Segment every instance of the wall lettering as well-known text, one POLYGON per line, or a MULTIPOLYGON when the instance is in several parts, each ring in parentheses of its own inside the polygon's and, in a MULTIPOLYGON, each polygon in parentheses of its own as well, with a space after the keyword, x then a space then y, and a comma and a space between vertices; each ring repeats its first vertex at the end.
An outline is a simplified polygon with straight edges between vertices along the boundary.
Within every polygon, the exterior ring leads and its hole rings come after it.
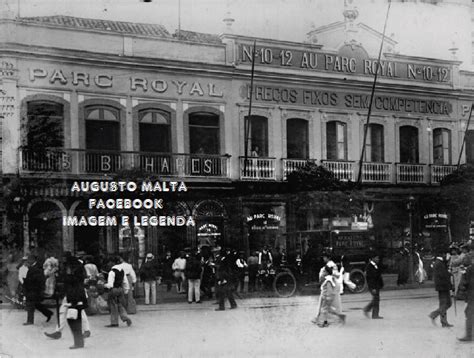
MULTIPOLYGON (((224 95, 222 90, 215 83, 209 82, 195 81, 189 83, 183 80, 168 80, 157 78, 152 78, 133 76, 129 78, 129 90, 136 92, 145 92, 166 93, 182 95, 197 96, 205 96, 222 98, 224 95)), ((93 74, 85 72, 78 72, 74 71, 68 72, 62 69, 47 70, 43 68, 29 68, 29 78, 30 82, 38 82, 46 79, 50 84, 59 85, 64 85, 83 86, 88 87, 92 85, 103 89, 124 85, 118 80, 114 81, 113 76, 105 73, 93 74)))
MULTIPOLYGON (((289 67, 296 69, 310 70, 335 73, 350 74, 373 76, 377 70, 379 76, 386 78, 408 80, 424 82, 445 83, 450 84, 452 81, 451 69, 450 65, 422 64, 388 60, 379 62, 376 60, 365 58, 349 57, 320 52, 308 51, 295 49, 291 50, 273 47, 256 47, 255 64, 260 66, 289 67)), ((238 62, 248 64, 252 62, 252 54, 253 46, 246 44, 239 44, 238 58, 238 62)))

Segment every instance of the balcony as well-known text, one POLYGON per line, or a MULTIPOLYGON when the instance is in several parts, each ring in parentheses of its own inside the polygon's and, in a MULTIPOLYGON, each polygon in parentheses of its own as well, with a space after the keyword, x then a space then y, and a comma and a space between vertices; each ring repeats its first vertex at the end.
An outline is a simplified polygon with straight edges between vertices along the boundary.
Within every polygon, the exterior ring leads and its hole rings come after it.
POLYGON ((396 182, 402 184, 421 184, 425 183, 425 164, 414 164, 396 163, 396 182))
MULTIPOLYGON (((230 179, 230 155, 224 155, 132 152, 119 152, 53 148, 42 150, 37 150, 26 148, 21 148, 19 153, 20 157, 20 171, 24 174, 39 174, 43 173, 74 176, 87 174, 92 175, 113 174, 124 169, 137 168, 145 172, 159 176, 169 177, 230 179)), ((369 184, 388 184, 439 185, 442 179, 456 169, 456 165, 436 165, 395 163, 385 163, 363 162, 362 182, 369 184)), ((239 157, 239 170, 240 180, 271 181, 286 179, 288 174, 302 167, 308 162, 316 162, 316 159, 282 159, 281 164, 274 158, 249 158, 239 157)), ((359 163, 354 161, 329 161, 325 160, 320 163, 334 173, 336 178, 343 181, 356 181, 359 169, 359 163)))
POLYGON ((351 161, 330 161, 324 160, 320 162, 326 169, 334 173, 336 178, 342 181, 354 181, 356 177, 355 176, 355 162, 351 161))
POLYGON ((288 175, 292 172, 298 169, 303 167, 309 162, 316 163, 316 159, 282 159, 283 176, 283 180, 286 180, 288 175))
POLYGON ((20 152, 21 172, 26 173, 35 173, 40 172, 74 174, 112 174, 125 169, 137 168, 147 173, 164 176, 229 178, 230 156, 226 155, 162 153, 132 152, 120 152, 71 149, 60 149, 52 148, 40 151, 21 147, 20 152))
POLYGON ((275 171, 276 159, 274 158, 250 158, 240 157, 240 180, 276 180, 276 169, 275 171))
POLYGON ((454 165, 436 165, 432 164, 431 167, 431 183, 434 184, 439 184, 443 178, 452 173, 457 167, 454 165))

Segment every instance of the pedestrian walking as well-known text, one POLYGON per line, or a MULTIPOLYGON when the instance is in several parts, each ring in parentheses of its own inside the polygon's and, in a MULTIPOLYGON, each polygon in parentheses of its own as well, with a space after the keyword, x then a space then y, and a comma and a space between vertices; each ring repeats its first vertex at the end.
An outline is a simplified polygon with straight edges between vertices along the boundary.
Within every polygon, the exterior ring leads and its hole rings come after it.
POLYGON ((144 284, 145 300, 145 304, 148 305, 150 304, 150 297, 151 299, 151 304, 154 305, 156 304, 156 284, 158 276, 158 263, 155 259, 153 253, 147 253, 145 260, 139 270, 139 275, 140 279, 144 284))
POLYGON ((374 252, 370 254, 369 262, 366 268, 366 278, 368 287, 372 296, 372 300, 367 306, 363 308, 363 312, 366 317, 369 318, 369 312, 372 311, 372 319, 384 319, 379 315, 380 295, 380 291, 384 286, 380 265, 380 256, 374 252))
POLYGON ((337 266, 330 258, 330 254, 326 253, 322 255, 325 265, 321 269, 319 274, 320 290, 320 296, 318 304, 317 316, 312 322, 323 328, 329 326, 329 319, 330 315, 336 316, 343 325, 345 322, 346 316, 342 312, 340 297, 340 285, 339 281, 340 275, 337 266))
POLYGON ((137 277, 132 265, 124 260, 123 256, 118 256, 120 261, 119 267, 123 270, 125 275, 124 279, 128 281, 129 286, 129 290, 125 295, 125 307, 127 311, 127 314, 136 314, 137 310, 136 309, 136 302, 134 298, 134 289, 137 281, 137 277))
POLYGON ((344 286, 347 286, 351 291, 355 289, 356 288, 356 284, 351 281, 350 278, 350 272, 345 270, 347 269, 348 271, 349 267, 349 262, 346 256, 342 255, 340 259, 340 265, 338 282, 340 286, 340 295, 344 295, 344 286))
POLYGON ((42 267, 38 264, 36 255, 31 254, 28 256, 29 268, 24 281, 24 292, 26 299, 27 321, 23 325, 34 325, 34 313, 35 309, 41 312, 46 318, 46 322, 49 322, 54 313, 45 307, 42 303, 45 286, 45 279, 42 267))
POLYGON ((439 307, 435 310, 429 314, 429 316, 434 326, 436 324, 435 319, 439 316, 442 327, 448 328, 453 326, 448 323, 447 316, 447 311, 452 305, 450 294, 451 288, 452 290, 451 277, 447 265, 446 258, 444 253, 438 253, 432 265, 433 271, 433 277, 435 286, 435 290, 438 291, 439 307))
MULTIPOLYGON (((68 269, 74 268, 74 272, 77 271, 77 275, 82 275, 78 268, 81 263, 78 259, 72 256, 70 252, 65 252, 63 261, 59 268, 55 294, 58 299, 61 300, 61 305, 59 309, 58 322, 54 332, 50 333, 44 332, 46 336, 52 339, 60 339, 62 336, 62 332, 66 325, 67 319, 67 312, 69 305, 67 298, 67 288, 69 277, 68 269)), ((86 312, 86 306, 85 308, 80 310, 81 320, 81 333, 85 339, 90 337, 91 333, 89 321, 86 312)))
POLYGON ((457 338, 461 342, 472 342, 474 339, 473 333, 474 319, 474 266, 469 266, 466 270, 461 279, 459 286, 458 295, 457 297, 464 299, 467 303, 465 310, 465 335, 461 338, 457 338))
POLYGON ((233 296, 233 287, 232 283, 233 277, 232 269, 233 263, 231 261, 229 256, 222 256, 219 261, 216 274, 216 293, 218 300, 219 307, 215 311, 225 311, 225 299, 228 299, 232 309, 236 309, 237 305, 235 300, 233 296))
POLYGON ((452 278, 454 285, 454 295, 456 295, 461 278, 463 272, 471 265, 470 248, 470 244, 465 244, 459 249, 452 247, 450 249, 450 255, 448 267, 451 274, 452 274, 452 278), (458 251, 456 256, 455 248, 458 251))
POLYGON ((128 316, 125 307, 125 294, 128 294, 130 287, 128 281, 125 277, 125 273, 120 265, 122 261, 120 257, 117 257, 113 260, 115 264, 108 274, 107 282, 104 286, 109 289, 108 296, 108 301, 110 312, 111 323, 105 327, 118 327, 119 325, 118 318, 120 314, 121 321, 126 322, 127 326, 129 326, 133 323, 128 316))
POLYGON ((66 315, 68 324, 72 332, 74 340, 74 345, 69 348, 71 349, 84 348, 84 338, 82 330, 82 313, 87 306, 87 298, 85 293, 84 282, 86 276, 84 267, 81 262, 72 256, 69 256, 66 261, 65 276, 65 282, 64 280, 66 299, 67 311, 66 315))

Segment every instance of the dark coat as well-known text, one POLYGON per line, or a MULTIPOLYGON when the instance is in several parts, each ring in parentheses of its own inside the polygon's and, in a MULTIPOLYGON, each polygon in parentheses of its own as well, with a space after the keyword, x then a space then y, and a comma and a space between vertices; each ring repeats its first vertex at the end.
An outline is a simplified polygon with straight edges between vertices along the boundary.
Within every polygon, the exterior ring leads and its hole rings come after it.
POLYGON ((201 279, 202 267, 200 262, 196 257, 192 256, 188 259, 187 259, 185 271, 185 275, 187 279, 201 279))
POLYGON ((69 257, 65 265, 65 271, 64 284, 67 302, 71 304, 73 308, 87 308, 87 298, 85 294, 84 281, 86 277, 86 273, 83 265, 80 261, 73 257, 69 257))
POLYGON ((173 272, 172 265, 174 261, 174 258, 170 256, 171 257, 165 257, 162 262, 162 271, 163 277, 165 280, 169 280, 173 278, 173 272))
POLYGON ((45 279, 42 267, 39 266, 38 262, 36 262, 29 267, 23 286, 25 296, 28 301, 41 301, 44 295, 45 285, 45 279))
POLYGON ((370 261, 366 268, 366 277, 368 288, 371 290, 379 290, 383 288, 384 286, 383 278, 382 277, 380 264, 377 265, 377 269, 370 261))
POLYGON ((447 264, 445 262, 438 259, 435 259, 432 266, 433 268, 433 275, 435 287, 435 291, 450 291, 452 288, 451 280, 451 276, 448 270, 447 264))
POLYGON ((158 263, 155 259, 151 259, 144 262, 140 268, 139 273, 140 279, 143 281, 155 281, 159 273, 159 268, 158 263))

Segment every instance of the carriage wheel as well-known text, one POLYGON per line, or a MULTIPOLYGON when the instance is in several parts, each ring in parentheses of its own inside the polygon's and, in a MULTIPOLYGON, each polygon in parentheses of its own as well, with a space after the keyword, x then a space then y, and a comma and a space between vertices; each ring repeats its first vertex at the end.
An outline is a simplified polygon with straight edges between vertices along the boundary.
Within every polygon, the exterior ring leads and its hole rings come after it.
POLYGON ((354 290, 351 292, 357 293, 361 293, 365 291, 367 287, 366 282, 366 280, 364 274, 361 270, 357 269, 355 269, 350 272, 350 279, 356 286, 354 290))
POLYGON ((287 271, 285 271, 277 274, 273 282, 273 289, 276 294, 280 297, 291 297, 295 293, 297 286, 296 279, 292 273, 287 271))

